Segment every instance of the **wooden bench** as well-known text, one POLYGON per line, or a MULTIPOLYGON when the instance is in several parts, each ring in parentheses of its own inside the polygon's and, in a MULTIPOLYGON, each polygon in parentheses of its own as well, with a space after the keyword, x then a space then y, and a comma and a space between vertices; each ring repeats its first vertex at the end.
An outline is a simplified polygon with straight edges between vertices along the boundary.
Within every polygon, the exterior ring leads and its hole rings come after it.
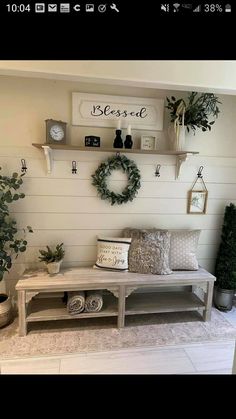
POLYGON ((163 275, 139 274, 128 272, 115 272, 89 268, 70 268, 62 270, 58 275, 49 275, 45 271, 27 272, 17 283, 19 318, 19 336, 25 336, 27 332, 27 324, 31 322, 80 318, 96 317, 117 316, 119 328, 124 327, 126 315, 140 314, 185 311, 189 311, 202 309, 204 322, 210 320, 214 282, 216 278, 211 274, 202 268, 196 271, 176 271, 170 275, 163 275), (104 303, 101 312, 87 313, 83 312, 77 315, 70 315, 61 298, 33 298, 39 293, 85 290, 95 290, 98 289, 111 291, 104 296, 104 303), (148 287, 157 288, 163 292, 154 292, 132 293, 137 289, 144 289, 148 287), (163 291, 167 287, 175 287, 177 286, 191 286, 185 291, 163 291), (196 285, 207 289, 202 298, 196 295, 196 285))

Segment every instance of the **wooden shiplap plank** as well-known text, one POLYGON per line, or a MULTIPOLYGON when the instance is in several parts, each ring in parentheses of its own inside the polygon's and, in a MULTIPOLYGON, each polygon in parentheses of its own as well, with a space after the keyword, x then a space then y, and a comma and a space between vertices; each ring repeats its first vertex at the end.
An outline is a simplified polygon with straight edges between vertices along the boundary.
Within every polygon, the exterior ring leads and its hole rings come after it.
MULTIPOLYGON (((66 246, 86 246, 93 245, 96 241, 97 236, 116 237, 122 237, 122 229, 112 229, 90 230, 81 229, 79 230, 65 230, 61 229, 53 230, 40 230, 34 229, 34 234, 28 234, 27 238, 29 246, 46 246, 47 243, 52 244, 56 243, 60 241, 63 234, 63 241, 66 246)), ((201 231, 199 241, 199 245, 217 245, 219 242, 221 234, 221 230, 210 230, 206 229, 201 231)), ((124 227, 129 227, 128 223, 124 227)))
MULTIPOLYGON (((30 178, 24 177, 24 182, 21 189, 26 195, 61 196, 66 196, 97 197, 97 190, 91 183, 91 179, 87 180, 82 180, 75 177, 72 179, 54 179, 49 177, 39 178, 30 178)), ((162 181, 162 177, 150 182, 146 182, 142 181, 141 186, 138 192, 138 197, 149 198, 155 197, 168 198, 186 198, 187 191, 191 189, 193 181, 189 180, 188 182, 172 181, 170 182, 162 181)), ((209 194, 209 198, 216 199, 224 199, 229 200, 231 199, 236 200, 236 182, 233 178, 231 184, 217 183, 207 183, 207 187, 209 194)), ((112 181, 110 188, 115 187, 116 183, 122 187, 123 185, 123 181, 112 181)))
POLYGON ((110 213, 105 215, 101 213, 95 215, 86 213, 80 214, 59 214, 53 214, 45 212, 45 216, 39 213, 29 213, 31 214, 20 213, 15 215, 19 228, 23 228, 27 225, 31 225, 33 229, 59 229, 63 226, 66 230, 71 229, 101 229, 105 228, 110 229, 116 228, 121 229, 128 225, 135 228, 145 227, 146 228, 156 227, 164 229, 184 228, 185 229, 218 229, 222 224, 223 216, 217 215, 197 215, 193 214, 185 215, 173 214, 169 215, 161 214, 156 215, 150 214, 147 218, 147 214, 134 214, 124 213, 119 215, 110 213))
MULTIPOLYGON (((84 244, 77 246, 64 246, 65 252, 64 262, 89 261, 93 260, 96 261, 97 253, 97 247, 96 236, 94 236, 94 241, 93 245, 84 245, 84 244)), ((25 263, 32 262, 38 262, 38 257, 40 256, 39 251, 41 248, 45 249, 45 246, 41 247, 42 246, 36 246, 32 247, 28 246, 26 252, 20 254, 17 259, 17 263, 22 263, 23 260, 25 263)), ((215 258, 218 249, 218 245, 199 245, 198 247, 197 254, 198 258, 215 258)), ((55 241, 54 243, 49 240, 48 243, 50 246, 55 247, 55 241)))
MULTIPOLYGON (((111 207, 108 201, 98 199, 97 197, 90 197, 36 196, 27 196, 23 199, 12 203, 11 208, 11 213, 18 213, 22 212, 29 213, 44 213, 45 211, 48 213, 87 213, 119 213, 117 214, 131 212, 129 213, 150 214, 187 214, 187 193, 185 198, 141 198, 138 196, 131 202, 129 202, 125 205, 118 205, 111 207)), ((218 215, 224 214, 225 206, 231 203, 236 203, 236 200, 217 200, 209 198, 207 204, 207 214, 218 215)))

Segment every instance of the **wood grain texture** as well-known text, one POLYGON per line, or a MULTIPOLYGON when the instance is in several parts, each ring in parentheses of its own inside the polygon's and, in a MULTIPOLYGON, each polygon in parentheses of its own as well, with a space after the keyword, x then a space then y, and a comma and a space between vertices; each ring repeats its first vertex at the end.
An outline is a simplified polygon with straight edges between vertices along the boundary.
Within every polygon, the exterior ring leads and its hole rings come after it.
POLYGON ((19 322, 19 336, 25 336, 27 333, 26 311, 26 292, 23 290, 19 290, 18 293, 18 304, 19 322))
POLYGON ((83 318, 105 317, 118 316, 118 304, 116 298, 109 295, 110 296, 104 296, 103 302, 104 302, 102 310, 98 312, 82 312, 76 315, 69 314, 65 305, 62 301, 62 299, 52 298, 43 299, 35 300, 32 304, 30 312, 27 316, 27 322, 54 320, 76 319, 83 318))
POLYGON ((128 315, 139 314, 158 313, 169 312, 188 311, 197 310, 204 307, 204 303, 195 295, 190 292, 161 292, 163 293, 135 294, 131 295, 126 302, 126 307, 125 314, 128 315))
POLYGON ((61 270, 60 274, 50 275, 43 271, 29 272, 24 275, 23 279, 19 280, 16 286, 16 290, 24 290, 31 291, 36 290, 41 291, 56 290, 54 291, 67 290, 92 289, 105 288, 120 285, 134 286, 138 287, 152 285, 191 285, 195 283, 208 282, 215 282, 215 277, 201 267, 198 271, 176 271, 170 275, 139 274, 128 272, 116 272, 94 269, 90 267, 86 268, 74 268, 61 270))
MULTIPOLYGON (((198 154, 198 152, 194 151, 179 151, 165 150, 161 151, 157 150, 153 150, 129 149, 117 149, 106 147, 108 148, 92 147, 83 147, 74 145, 64 144, 66 145, 60 144, 50 144, 50 148, 54 149, 63 150, 70 150, 98 152, 111 152, 115 153, 118 152, 122 152, 123 154, 128 153, 137 154, 141 153, 142 154, 156 154, 177 155, 181 155, 187 153, 198 154)), ((43 144, 44 145, 48 145, 49 144, 33 143, 32 145, 37 148, 41 149, 43 144)))
POLYGON ((24 275, 23 279, 19 280, 16 286, 18 293, 19 317, 20 325, 19 332, 20 336, 24 336, 27 332, 26 326, 27 322, 54 320, 62 320, 76 318, 116 316, 118 313, 117 325, 119 329, 125 326, 125 315, 164 312, 189 311, 204 308, 204 320, 209 321, 212 301, 212 293, 215 277, 201 267, 198 271, 178 271, 169 275, 161 275, 143 274, 127 272, 115 272, 89 268, 71 268, 62 270, 59 274, 51 275, 43 271, 29 272, 24 275), (83 312, 75 316, 68 314, 65 304, 59 299, 40 299, 36 300, 32 299, 26 313, 25 302, 27 298, 27 292, 32 296, 32 291, 43 292, 49 292, 90 290, 97 290, 109 289, 115 296, 106 296, 102 310, 98 312, 86 313, 83 312), (207 294, 204 304, 194 293, 188 292, 165 292, 150 294, 146 293, 133 295, 131 293, 137 288, 145 288, 150 285, 154 287, 192 285, 208 283, 207 294))

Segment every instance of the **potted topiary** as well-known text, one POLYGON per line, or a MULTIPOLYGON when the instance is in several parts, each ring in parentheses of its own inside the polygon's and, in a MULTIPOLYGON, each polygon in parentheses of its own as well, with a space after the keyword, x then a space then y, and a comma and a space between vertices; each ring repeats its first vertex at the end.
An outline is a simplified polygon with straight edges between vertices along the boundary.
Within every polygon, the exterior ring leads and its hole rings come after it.
POLYGON ((168 130, 169 135, 175 149, 178 150, 183 150, 185 139, 185 133, 191 130, 195 133, 197 128, 201 129, 204 132, 208 130, 211 131, 211 128, 220 111, 218 106, 221 102, 219 101, 217 96, 212 93, 204 93, 190 92, 186 100, 182 99, 177 99, 173 96, 170 98, 167 97, 167 103, 166 108, 170 110, 171 121, 172 123, 168 130))
POLYGON ((65 254, 65 252, 63 248, 63 243, 57 245, 56 246, 55 250, 52 250, 48 245, 46 251, 44 250, 39 250, 41 256, 39 256, 39 260, 45 262, 49 274, 55 274, 59 272, 61 263, 65 254))
POLYGON ((223 225, 222 229, 221 242, 218 252, 216 260, 215 270, 216 282, 216 287, 214 295, 214 302, 217 308, 222 311, 228 311, 232 309, 233 301, 234 296, 236 288, 236 206, 231 203, 230 205, 226 206, 223 225))
MULTIPOLYGON (((10 176, 4 176, 0 175, 0 281, 4 280, 4 276, 8 273, 12 266, 12 262, 14 255, 17 259, 18 254, 26 251, 27 242, 25 238, 26 234, 26 231, 33 232, 32 228, 28 225, 26 230, 23 228, 23 237, 19 237, 16 221, 10 217, 10 213, 9 204, 25 197, 23 193, 19 194, 15 192, 20 188, 23 183, 22 177, 24 176, 24 173, 20 175, 14 173, 10 176)), ((0 295, 0 327, 8 324, 12 316, 12 306, 10 297, 5 292, 0 295)))

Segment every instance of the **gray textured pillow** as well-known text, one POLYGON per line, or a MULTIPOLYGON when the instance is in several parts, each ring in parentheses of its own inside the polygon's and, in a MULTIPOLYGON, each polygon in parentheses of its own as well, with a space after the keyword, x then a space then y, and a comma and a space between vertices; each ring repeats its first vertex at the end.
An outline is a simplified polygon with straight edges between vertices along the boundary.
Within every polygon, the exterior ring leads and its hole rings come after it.
POLYGON ((170 259, 170 268, 174 270, 198 270, 199 267, 197 259, 197 254, 196 256, 197 250, 198 242, 201 230, 181 230, 177 231, 172 231, 171 234, 170 259))
POLYGON ((132 238, 132 239, 129 251, 129 271, 134 272, 145 274, 158 274, 162 275, 171 274, 172 272, 169 266, 170 234, 168 231, 156 231, 152 232, 143 230, 140 230, 139 234, 137 231, 133 234, 138 234, 140 238, 132 238))
POLYGON ((130 228, 128 227, 123 230, 122 236, 126 238, 130 238, 134 239, 136 238, 138 239, 142 237, 143 235, 143 233, 153 233, 161 231, 163 231, 167 232, 169 230, 165 230, 154 228, 146 229, 142 228, 144 229, 130 228))

